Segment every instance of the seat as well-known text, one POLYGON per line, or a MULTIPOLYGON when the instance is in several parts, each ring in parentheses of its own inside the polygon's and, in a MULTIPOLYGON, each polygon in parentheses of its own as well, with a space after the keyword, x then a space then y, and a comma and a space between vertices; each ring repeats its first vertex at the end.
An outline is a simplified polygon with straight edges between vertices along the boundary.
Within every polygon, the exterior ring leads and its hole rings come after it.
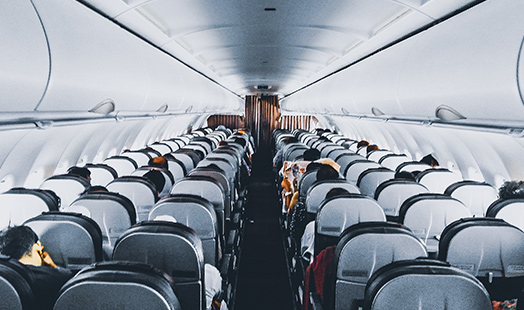
POLYGON ((486 217, 498 218, 503 219, 507 222, 517 227, 522 230, 524 230, 524 198, 513 198, 511 199, 499 199, 493 202, 488 208, 486 213, 486 217))
POLYGON ((376 150, 372 151, 366 155, 367 159, 370 160, 374 161, 378 163, 382 157, 389 154, 393 154, 393 152, 389 150, 383 149, 378 149, 380 150, 376 150))
POLYGON ((179 310, 183 309, 173 289, 171 279, 162 272, 148 265, 128 262, 106 262, 93 265, 82 270, 62 287, 53 310, 63 310, 76 309, 80 310, 97 309, 121 309, 132 310, 147 309, 170 310, 179 310))
POLYGON ((160 197, 164 197, 168 195, 170 190, 173 185, 175 181, 174 177, 168 169, 155 167, 153 166, 143 166, 138 168, 130 175, 137 176, 143 176, 148 172, 152 170, 157 170, 161 172, 164 178, 164 184, 163 188, 160 192, 160 197))
POLYGON ((187 173, 185 164, 181 161, 175 158, 170 154, 163 155, 165 159, 166 158, 168 165, 168 169, 171 173, 173 176, 175 180, 175 182, 184 177, 187 173))
POLYGON ((120 177, 111 182, 107 185, 107 189, 112 192, 118 193, 128 198, 133 203, 137 217, 137 221, 146 220, 149 212, 156 202, 157 200, 157 192, 154 184, 145 178, 138 176, 126 176, 124 177, 120 177))
POLYGON ((147 151, 141 150, 135 150, 133 151, 129 150, 122 153, 123 156, 127 156, 135 161, 138 167, 143 166, 148 164, 149 160, 153 158, 147 151))
POLYGON ((404 201, 399 212, 399 222, 410 228, 414 233, 418 237, 426 244, 429 253, 434 254, 438 253, 438 245, 442 232, 446 226, 459 219, 464 218, 471 217, 470 211, 458 200, 443 194, 423 193, 411 197, 404 201))
POLYGON ((343 148, 339 149, 335 149, 337 148, 333 149, 328 153, 327 157, 330 158, 335 161, 337 157, 342 156, 345 154, 352 154, 352 152, 348 150, 343 148))
POLYGON ((524 270, 521 266, 524 261, 524 232, 501 219, 487 218, 469 218, 455 221, 446 227, 441 236, 439 247, 439 259, 448 262, 453 266, 471 274, 481 281, 490 294, 492 300, 502 301, 517 298, 524 285, 524 270))
POLYGON ((426 257, 427 253, 424 245, 409 229, 397 223, 385 222, 364 222, 352 226, 346 229, 342 234, 337 245, 334 257, 335 275, 334 292, 329 292, 328 298, 334 301, 334 310, 340 310, 344 309, 357 310, 362 303, 367 282, 375 270, 394 261, 426 257))
POLYGON ((375 200, 361 194, 348 194, 350 195, 337 196, 326 199, 322 202, 318 210, 315 222, 315 239, 314 256, 318 255, 322 250, 329 246, 336 245, 340 234, 347 228, 355 224, 363 222, 375 222, 386 221, 384 213, 382 209, 375 200))
POLYGON ((430 192, 439 193, 444 193, 448 186, 457 182, 462 181, 462 177, 446 169, 442 168, 434 168, 430 169, 427 169, 421 172, 416 176, 416 180, 420 183, 427 187, 430 192))
POLYGON ((307 193, 305 203, 308 214, 313 218, 315 217, 322 201, 326 198, 326 194, 333 188, 341 188, 345 189, 350 193, 358 194, 360 193, 357 187, 353 185, 342 179, 332 180, 317 181, 312 184, 307 193))
POLYGON ((344 153, 340 155, 335 159, 336 163, 340 165, 340 170, 339 170, 342 175, 345 175, 345 171, 346 171, 348 166, 353 162, 359 160, 365 160, 367 159, 363 156, 353 153, 344 153))
POLYGON ((39 236, 39 240, 45 245, 45 251, 49 253, 55 263, 59 266, 72 270, 79 270, 96 262, 100 262, 103 258, 102 245, 102 233, 98 224, 90 218, 77 213, 60 212, 54 211, 44 213, 28 220, 23 224, 29 227, 39 236))
POLYGON ((149 214, 149 221, 161 219, 165 216, 171 217, 177 222, 189 227, 194 230, 201 240, 205 262, 215 266, 218 264, 219 250, 218 224, 216 214, 212 204, 205 199, 194 195, 180 194, 176 194, 161 200, 156 204, 149 214))
POLYGON ((136 161, 129 157, 125 156, 113 156, 104 160, 103 163, 106 164, 114 169, 119 177, 124 176, 130 175, 136 168, 138 168, 136 161))
MULTIPOLYGON (((202 243, 194 231, 183 224, 159 221, 145 221, 131 228, 121 236, 114 247, 113 260, 118 260, 148 263, 165 272, 173 278, 175 292, 179 299, 182 310, 205 310, 204 277, 204 261, 202 243)), ((147 309, 154 309, 148 305, 147 309)))
POLYGON ((106 186, 110 182, 118 177, 117 171, 113 168, 106 164, 86 164, 85 167, 88 168, 91 173, 90 177, 91 179, 91 185, 97 185, 106 186))
POLYGON ((177 160, 183 163, 183 164, 185 168, 185 172, 186 174, 190 172, 191 170, 195 168, 196 165, 194 164, 193 160, 189 154, 183 153, 172 152, 172 153, 168 154, 177 160))
POLYGON ((399 213, 400 208, 403 202, 410 197, 422 193, 430 193, 425 186, 419 183, 412 181, 401 179, 391 179, 393 180, 388 180, 380 184, 375 191, 375 199, 383 209, 388 219, 396 221, 399 213))
POLYGON ((488 208, 498 197, 498 193, 497 189, 488 183, 467 180, 465 181, 460 181, 452 184, 443 192, 446 194, 461 201, 471 212, 473 216, 481 217, 485 216, 488 208))
POLYGON ((196 166, 201 160, 205 158, 205 156, 203 152, 197 148, 188 148, 184 147, 180 149, 174 152, 176 153, 180 153, 185 154, 190 157, 192 161, 194 166, 196 167, 196 166))
POLYGON ((431 169, 432 168, 430 165, 416 161, 407 161, 398 165, 395 171, 398 173, 403 171, 410 172, 419 171, 419 172, 423 171, 427 169, 431 169))
POLYGON ((345 150, 344 148, 337 144, 333 143, 333 144, 327 146, 322 149, 321 154, 321 158, 328 158, 331 153, 336 150, 345 150))
POLYGON ((394 171, 396 171, 397 167, 403 163, 411 160, 404 154, 387 154, 380 158, 378 162, 383 166, 388 168, 394 171))
POLYGON ((234 201, 235 191, 230 182, 227 178, 223 170, 219 168, 216 169, 212 167, 206 166, 208 167, 198 167, 193 170, 188 176, 201 176, 208 177, 212 178, 218 182, 225 191, 224 213, 225 219, 230 219, 232 210, 232 202, 234 201))
POLYGON ((11 226, 21 225, 25 220, 47 211, 56 211, 59 209, 60 201, 58 197, 50 190, 35 189, 17 188, 13 188, 4 193, 0 194, 0 229, 1 229, 11 226))
POLYGON ((90 186, 87 180, 81 177, 67 174, 58 175, 52 176, 46 179, 40 186, 41 189, 45 189, 52 190, 56 195, 60 197, 61 204, 60 209, 63 209, 67 207, 82 193, 90 186))
MULTIPOLYGON (((163 142, 155 142, 149 145, 149 147, 153 149, 159 153, 163 155, 164 154, 171 153, 173 150, 171 146, 167 143, 163 142)), ((178 149, 178 148, 179 147, 175 148, 178 149)))
POLYGON ((380 168, 381 165, 373 161, 368 160, 357 160, 353 161, 347 165, 344 171, 341 170, 341 173, 350 184, 356 185, 360 175, 362 173, 368 169, 375 168, 380 168))
POLYGON ((181 146, 176 140, 164 140, 160 142, 167 145, 171 148, 172 151, 174 151, 178 150, 181 146))
POLYGON ((0 293, 1 307, 2 309, 17 310, 30 310, 37 309, 31 286, 32 280, 30 273, 21 263, 14 259, 0 258, 0 293))
POLYGON ((488 293, 479 281, 472 276, 458 269, 451 267, 446 263, 427 259, 410 260, 394 262, 376 271, 370 279, 365 291, 365 310, 398 310, 409 309, 432 310, 462 309, 489 310, 493 309, 488 293))
POLYGON ((377 168, 372 168, 365 170, 360 174, 356 184, 362 194, 374 198, 376 188, 382 183, 388 180, 393 179, 395 175, 394 171, 384 167, 377 168))
POLYGON ((303 197, 304 200, 306 198, 307 192, 313 183, 316 182, 317 177, 316 173, 317 173, 318 168, 316 168, 309 171, 306 171, 302 176, 298 182, 298 185, 299 197, 303 197))
POLYGON ((65 211, 80 213, 94 220, 98 225, 102 232, 103 244, 104 250, 109 256, 116 241, 120 235, 135 223, 137 218, 136 211, 132 202, 126 197, 120 194, 112 192, 98 192, 83 195, 73 202, 65 211))

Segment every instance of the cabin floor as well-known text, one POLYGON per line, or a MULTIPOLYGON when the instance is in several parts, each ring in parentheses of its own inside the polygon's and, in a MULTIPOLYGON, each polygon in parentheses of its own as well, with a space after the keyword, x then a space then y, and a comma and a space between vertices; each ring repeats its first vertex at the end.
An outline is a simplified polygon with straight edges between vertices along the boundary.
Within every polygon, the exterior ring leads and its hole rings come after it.
POLYGON ((253 156, 253 167, 250 179, 248 197, 246 209, 246 221, 242 244, 236 289, 236 299, 234 305, 234 310, 255 310, 262 309, 289 310, 294 309, 291 288, 286 261, 281 227, 279 219, 281 210, 274 182, 274 176, 272 170, 272 157, 270 152, 260 151, 253 156))

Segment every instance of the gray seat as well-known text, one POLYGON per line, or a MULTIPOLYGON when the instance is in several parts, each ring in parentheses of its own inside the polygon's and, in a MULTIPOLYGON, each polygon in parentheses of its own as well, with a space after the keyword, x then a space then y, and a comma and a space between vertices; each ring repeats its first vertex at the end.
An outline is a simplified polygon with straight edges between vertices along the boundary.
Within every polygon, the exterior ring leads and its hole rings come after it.
POLYGON ((317 172, 318 168, 308 171, 307 171, 303 174, 298 183, 299 197, 305 199, 308 191, 311 186, 315 181, 316 183, 317 176, 317 172))
POLYGON ((353 185, 342 179, 332 180, 317 181, 311 185, 307 193, 305 202, 307 213, 311 214, 316 216, 318 209, 325 198, 327 193, 334 188, 341 188, 345 189, 350 193, 358 194, 360 193, 357 187, 353 185))
POLYGON ((124 196, 117 193, 109 192, 98 192, 83 195, 73 202, 69 207, 63 210, 69 212, 73 212, 82 214, 94 220, 101 229, 103 241, 103 248, 109 258, 113 248, 116 241, 123 232, 136 223, 136 211, 132 202, 124 196))
POLYGON ((61 203, 61 209, 68 207, 75 199, 89 187, 88 181, 81 177, 73 175, 65 174, 57 175, 47 178, 40 186, 41 189, 45 189, 52 190, 56 195, 60 197, 61 203))
POLYGON ((104 160, 103 163, 106 164, 111 167, 116 171, 118 176, 126 176, 131 174, 138 166, 136 162, 136 161, 129 157, 125 156, 113 156, 104 160))
POLYGON ((384 167, 380 167, 378 168, 371 168, 366 170, 360 174, 356 184, 362 194, 373 198, 375 195, 375 191, 380 184, 390 179, 393 179, 395 174, 394 171, 384 167))
POLYGON ((97 309, 117 309, 136 310, 147 309, 170 310, 179 310, 183 309, 174 291, 169 279, 162 271, 155 269, 148 265, 128 262, 106 262, 93 265, 82 270, 62 287, 53 310, 65 310, 76 309, 80 310, 97 309))
POLYGON ((60 200, 53 192, 49 190, 19 188, 13 188, 6 192, 1 194, 0 195, 0 230, 9 226, 21 225, 26 220, 47 211, 57 211, 59 208, 60 200))
POLYGON ((328 153, 327 157, 335 161, 337 158, 337 157, 341 156, 345 154, 352 154, 352 152, 344 148, 340 148, 342 149, 333 149, 328 153))
POLYGON ((368 160, 355 160, 346 166, 346 170, 344 170, 342 174, 346 179, 349 182, 354 185, 357 185, 358 180, 361 174, 365 171, 372 168, 379 168, 382 166, 376 162, 368 160))
POLYGON ((402 205, 399 212, 399 222, 410 228, 414 233, 418 237, 425 243, 430 253, 437 253, 439 240, 442 232, 446 226, 459 219, 464 218, 471 217, 470 211, 458 200, 443 194, 423 193, 408 198, 402 205))
POLYGON ((30 227, 39 237, 39 238, 45 246, 45 250, 49 253, 57 265, 72 270, 79 270, 96 262, 100 262, 103 258, 102 245, 102 233, 98 224, 90 218, 77 213, 58 212, 47 212, 26 221, 23 225, 30 227))
POLYGON ((205 310, 204 277, 204 260, 201 240, 193 230, 179 223, 156 221, 145 221, 126 231, 116 243, 113 253, 113 260, 118 260, 148 263, 165 272, 173 278, 175 291, 183 310, 205 310))
POLYGON ((365 222, 351 226, 343 232, 337 245, 334 258, 335 274, 334 292, 330 292, 329 298, 334 298, 334 310, 340 310, 344 309, 357 310, 363 299, 367 282, 375 270, 394 261, 410 259, 427 256, 426 248, 422 242, 408 229, 400 224, 387 222, 365 222))
POLYGON ((109 183, 106 188, 110 191, 118 193, 128 198, 134 205, 138 221, 146 220, 149 212, 156 202, 157 200, 157 192, 154 184, 145 178, 138 176, 126 176, 124 177, 120 177, 109 183))
POLYGON ((175 181, 173 176, 169 170, 167 169, 150 166, 142 166, 133 171, 131 175, 136 176, 143 176, 147 173, 152 170, 157 170, 161 172, 164 177, 164 184, 163 188, 160 192, 160 197, 164 197, 170 194, 169 193, 169 192, 175 181))
POLYGON ((98 185, 105 186, 114 179, 118 177, 117 171, 113 168, 106 164, 86 164, 85 167, 88 168, 91 173, 90 175, 91 181, 91 185, 98 185))
POLYGON ((219 243, 217 218, 212 204, 203 198, 194 195, 176 194, 161 200, 156 204, 149 214, 149 220, 161 220, 172 219, 189 227, 194 230, 201 240, 202 244, 205 262, 215 266, 218 264, 219 252, 219 243))
POLYGON ((488 293, 479 281, 472 276, 443 262, 422 259, 418 260, 395 262, 378 270, 369 281, 365 294, 365 310, 400 310, 409 309, 432 310, 463 309, 492 310, 493 307, 488 293))
POLYGON ((339 170, 341 174, 345 175, 344 173, 347 169, 348 165, 349 165, 353 162, 359 160, 365 160, 367 159, 363 156, 353 153, 347 154, 346 153, 339 155, 335 160, 340 166, 340 170, 339 170))
POLYGON ((374 197, 382 208, 387 217, 393 220, 398 216, 400 208, 403 202, 410 197, 422 193, 428 193, 429 191, 422 184, 412 181, 400 179, 392 179, 394 180, 389 180, 382 183, 376 188, 374 197))
POLYGON ((164 142, 155 142, 149 145, 149 147, 153 149, 163 155, 164 154, 171 153, 173 150, 169 144, 164 142))
POLYGON ((375 200, 366 196, 359 194, 348 194, 350 195, 337 196, 324 200, 318 210, 315 222, 315 245, 314 256, 318 255, 320 251, 329 246, 336 244, 341 233, 347 228, 355 224, 363 222, 375 222, 386 221, 384 213, 382 209, 375 200))
POLYGON ((498 192, 496 188, 489 184, 484 182, 471 181, 462 181, 452 184, 446 189, 444 193, 461 201, 471 212, 473 216, 481 217, 485 216, 488 208, 498 197, 498 192))
POLYGON ((433 168, 431 169, 427 169, 419 173, 416 178, 418 182, 424 185, 430 192, 437 193, 444 193, 447 187, 457 182, 462 181, 462 177, 446 169, 440 168, 433 168))
POLYGON ((415 161, 406 161, 408 162, 404 162, 397 166, 396 170, 395 170, 397 173, 405 171, 407 172, 422 171, 433 168, 430 165, 423 163, 415 161))
POLYGON ((184 164, 186 174, 190 172, 191 170, 195 168, 196 165, 194 163, 192 159, 188 154, 184 153, 181 153, 173 152, 169 154, 174 157, 177 160, 184 164))
POLYGON ((33 293, 31 288, 32 278, 29 270, 23 265, 14 259, 0 258, 0 292, 1 308, 8 310, 16 310, 37 309, 33 293))
POLYGON ((524 199, 520 198, 514 198, 510 199, 499 199, 492 203, 488 208, 486 215, 488 217, 498 218, 503 219, 507 222, 517 227, 522 230, 524 230, 524 199))
POLYGON ((147 151, 140 150, 136 150, 134 151, 125 151, 122 155, 130 158, 134 160, 139 168, 141 166, 147 165, 150 159, 153 158, 147 151))
POLYGON ((377 150, 375 150, 367 154, 366 156, 368 160, 373 160, 371 161, 379 162, 382 157, 389 154, 393 154, 393 152, 389 150, 381 149, 377 150))
POLYGON ((524 232, 501 219, 487 218, 469 218, 456 221, 446 227, 441 236, 439 247, 439 259, 448 262, 453 266, 471 274, 481 281, 490 294, 492 300, 508 300, 517 298, 524 286, 524 270, 521 266, 524 261, 524 232))

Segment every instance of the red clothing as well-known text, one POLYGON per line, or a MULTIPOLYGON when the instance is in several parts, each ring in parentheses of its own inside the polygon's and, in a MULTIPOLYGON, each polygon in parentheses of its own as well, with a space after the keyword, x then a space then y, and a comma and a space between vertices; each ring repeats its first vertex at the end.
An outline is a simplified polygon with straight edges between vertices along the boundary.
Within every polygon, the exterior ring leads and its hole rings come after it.
POLYGON ((310 300, 310 292, 314 292, 320 295, 322 303, 324 309, 327 309, 326 304, 327 300, 326 296, 331 288, 332 289, 334 285, 334 254, 337 246, 330 246, 319 253, 315 258, 312 264, 307 267, 305 275, 305 280, 303 300, 303 306, 305 310, 313 309, 310 300))

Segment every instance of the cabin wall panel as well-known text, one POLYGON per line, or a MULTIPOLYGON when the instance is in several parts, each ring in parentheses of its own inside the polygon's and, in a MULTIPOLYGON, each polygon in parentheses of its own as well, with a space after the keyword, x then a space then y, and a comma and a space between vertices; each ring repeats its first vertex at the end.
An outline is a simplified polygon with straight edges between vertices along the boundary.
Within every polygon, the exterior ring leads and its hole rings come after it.
POLYGON ((45 92, 49 73, 49 54, 45 34, 39 19, 30 0, 7 0, 0 3, 0 86, 0 111, 32 111, 45 92))

